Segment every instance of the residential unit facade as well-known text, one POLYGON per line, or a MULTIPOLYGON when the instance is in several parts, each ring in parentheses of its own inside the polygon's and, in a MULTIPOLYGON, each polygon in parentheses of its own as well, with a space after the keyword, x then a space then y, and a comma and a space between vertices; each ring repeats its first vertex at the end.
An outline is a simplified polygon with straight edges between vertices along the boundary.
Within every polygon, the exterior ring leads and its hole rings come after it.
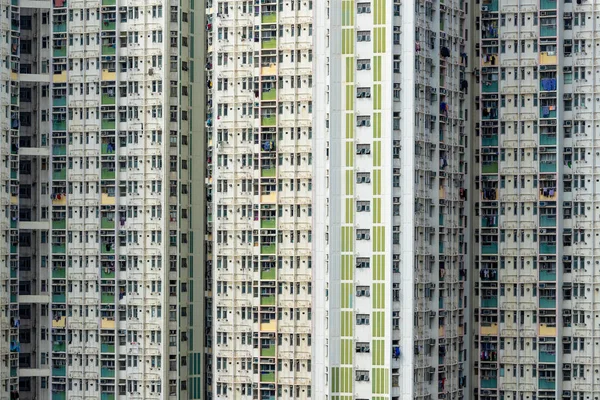
POLYGON ((204 55, 204 7, 194 11, 193 2, 103 0, 99 1, 9 1, 1 2, 0 112, 1 208, 0 275, 0 397, 4 399, 139 399, 200 398, 204 359, 204 212, 192 209, 192 196, 204 197, 203 164, 192 161, 190 155, 204 153, 204 118, 192 119, 192 110, 204 110, 203 101, 192 105, 192 95, 201 100, 205 93, 202 64, 194 69, 195 58, 204 55))
POLYGON ((598 164, 597 133, 598 28, 599 6, 596 2, 542 1, 483 1, 478 6, 474 32, 478 32, 476 104, 480 105, 474 136, 476 175, 473 192, 475 253, 473 344, 474 396, 484 400, 499 399, 585 399, 597 397, 599 376, 596 365, 599 355, 597 332, 598 307, 597 248, 598 240, 595 222, 598 218, 596 169, 598 164))

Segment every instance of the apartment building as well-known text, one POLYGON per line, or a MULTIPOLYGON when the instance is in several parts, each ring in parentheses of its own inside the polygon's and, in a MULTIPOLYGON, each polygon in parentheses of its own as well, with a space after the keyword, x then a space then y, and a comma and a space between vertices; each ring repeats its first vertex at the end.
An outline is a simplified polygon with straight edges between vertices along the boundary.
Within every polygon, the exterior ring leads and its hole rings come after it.
POLYGON ((194 3, 134 0, 48 1, 2 0, 0 12, 0 114, 0 208, 0 280, 0 399, 139 399, 200 398, 203 364, 203 327, 204 213, 191 208, 204 193, 202 162, 190 159, 191 153, 204 153, 204 119, 193 119, 192 110, 204 110, 203 102, 192 103, 192 95, 201 100, 205 91, 202 65, 194 66, 204 47, 204 7, 194 11, 194 3))
POLYGON ((478 6, 476 28, 480 36, 477 72, 480 108, 475 141, 478 175, 476 183, 475 266, 478 271, 475 284, 474 357, 474 395, 482 399, 589 399, 598 397, 598 369, 596 365, 600 352, 597 337, 599 289, 597 275, 598 215, 596 166, 599 162, 596 135, 598 128, 597 66, 600 10, 598 2, 541 0, 537 2, 517 1, 484 1, 478 6))
POLYGON ((315 335, 313 354, 323 357, 315 360, 314 385, 317 399, 461 399, 468 395, 468 339, 467 269, 469 264, 468 137, 470 62, 468 1, 374 1, 334 0, 319 2, 315 17, 318 37, 327 39, 316 42, 315 141, 315 267, 315 335))
POLYGON ((210 364, 208 368, 207 398, 224 399, 312 399, 314 389, 311 384, 312 358, 313 200, 313 76, 313 1, 216 1, 207 9, 207 59, 210 114, 207 118, 210 164, 207 180, 210 197, 208 220, 212 221, 212 234, 208 236, 211 289, 210 325, 212 345, 210 364))

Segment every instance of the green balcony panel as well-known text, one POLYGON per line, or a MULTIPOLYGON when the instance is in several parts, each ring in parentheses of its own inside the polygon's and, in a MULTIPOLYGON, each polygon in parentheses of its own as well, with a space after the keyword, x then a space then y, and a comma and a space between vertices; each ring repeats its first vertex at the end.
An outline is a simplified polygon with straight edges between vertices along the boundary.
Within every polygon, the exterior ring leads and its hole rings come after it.
POLYGON ((439 309, 444 309, 444 298, 442 297, 440 297, 438 303, 439 309))
POLYGON ((488 146, 486 147, 493 146, 498 146, 498 136, 496 135, 492 135, 494 136, 483 136, 482 139, 482 146, 488 146))
POLYGON ((482 298, 481 303, 481 307, 488 308, 494 308, 498 307, 498 298, 496 297, 492 297, 490 298, 482 298))
POLYGON ((16 268, 11 268, 10 271, 10 278, 12 279, 16 279, 18 276, 18 269, 16 268))
POLYGON ((107 268, 102 268, 101 273, 101 277, 104 279, 110 279, 115 278, 115 271, 107 268))
POLYGON ((17 254, 18 252, 18 245, 16 244, 11 244, 10 247, 10 253, 13 254, 17 254))
POLYGON ((540 351, 539 354, 539 362, 545 362, 552 363, 556 362, 556 354, 554 353, 542 351, 540 351))
POLYGON ((116 101, 116 100, 115 96, 113 96, 106 94, 102 94, 101 101, 102 105, 114 105, 116 101))
POLYGON ((54 145, 53 148, 52 154, 54 155, 61 156, 66 155, 67 151, 66 145, 54 145))
POLYGON ((67 102, 67 101, 66 97, 62 96, 60 97, 54 97, 53 100, 53 106, 58 107, 62 107, 66 106, 67 102))
POLYGON ((112 6, 116 5, 116 0, 102 0, 102 5, 105 6, 112 6))
POLYGON ((541 173, 552 173, 557 171, 557 164, 554 162, 540 162, 540 166, 539 169, 541 173))
POLYGON ((57 342, 53 343, 52 350, 55 352, 62 352, 66 351, 66 343, 61 341, 59 342, 57 342))
POLYGON ((539 307, 541 308, 552 309, 556 308, 556 299, 554 298, 540 297, 539 300, 539 307))
POLYGON ((557 0, 540 0, 540 8, 543 10, 555 10, 557 7, 557 0))
POLYGON ((269 306, 271 305, 275 305, 276 301, 276 297, 273 295, 269 296, 262 296, 260 301, 261 305, 265 305, 269 306))
POLYGON ((262 42, 262 49, 275 49, 277 45, 277 40, 274 38, 270 38, 272 39, 263 39, 262 42))
POLYGON ((272 382, 270 383, 275 382, 275 373, 273 372, 261 372, 260 381, 261 382, 268 382, 266 383, 272 382))
POLYGON ((53 53, 53 57, 66 57, 67 51, 67 50, 66 46, 63 46, 59 47, 54 47, 53 53))
POLYGON ((63 22, 59 23, 54 23, 53 26, 53 33, 65 33, 67 30, 67 24, 66 22, 63 22))
POLYGON ((101 146, 101 152, 103 155, 107 155, 114 154, 115 152, 115 145, 111 143, 103 143, 101 146))
POLYGON ((540 221, 539 223, 540 227, 556 227, 557 221, 556 215, 541 215, 540 217, 540 221))
POLYGON ((265 347, 261 347, 261 356, 266 357, 274 357, 275 355, 275 345, 270 345, 272 346, 265 347))
POLYGON ((116 28, 116 22, 114 21, 103 21, 102 26, 102 30, 105 31, 114 31, 116 28))
POLYGON ((11 98, 11 104, 13 105, 17 105, 19 102, 19 96, 15 95, 12 95, 11 98))
POLYGON ((556 271, 554 271, 540 270, 539 275, 539 280, 542 281, 556 281, 556 271))
POLYGON ((276 269, 274 268, 269 268, 271 269, 262 270, 261 273, 261 279, 266 280, 275 280, 276 278, 276 269))
POLYGON ((557 27, 555 26, 541 26, 540 29, 540 36, 543 37, 553 37, 557 36, 557 27))
POLYGON ((10 302, 12 303, 16 303, 17 301, 17 294, 15 293, 11 293, 10 298, 10 302))
POLYGON ((273 114, 273 116, 263 116, 261 119, 261 124, 264 126, 274 126, 276 123, 276 118, 273 114))
POLYGON ((102 216, 101 223, 101 229, 114 229, 115 227, 115 223, 113 218, 103 217, 102 216))
POLYGON ((540 389, 544 389, 555 390, 556 386, 556 382, 554 378, 542 378, 540 377, 538 381, 538 388, 540 389))
POLYGON ((491 244, 486 244, 481 246, 481 253, 484 254, 497 254, 498 252, 498 245, 497 243, 493 243, 491 244))
POLYGON ((261 245, 261 254, 275 254, 276 250, 276 245, 274 244, 263 244, 265 245, 261 245))
POLYGON ((18 227, 18 220, 14 219, 11 219, 10 224, 10 228, 15 229, 18 227))
POLYGON ((115 252, 115 246, 112 244, 108 245, 103 243, 101 246, 101 254, 114 254, 115 252))
POLYGON ((52 126, 54 131, 55 130, 66 130, 66 120, 54 120, 52 126))
POLYGON ((66 229, 66 219, 53 219, 52 224, 52 229, 62 229, 60 230, 66 229))
POLYGON ((114 130, 116 125, 116 123, 114 119, 103 119, 101 123, 101 128, 104 130, 114 130))
POLYGON ((443 253, 444 251, 444 244, 445 243, 441 242, 439 244, 439 253, 443 253))
POLYGON ((261 220, 261 228, 266 229, 275 229, 276 227, 276 220, 274 219, 265 219, 261 220))
POLYGON ((555 254, 556 252, 556 244, 540 243, 539 250, 540 254, 555 254))
POLYGON ((539 112, 539 116, 544 119, 547 118, 556 118, 557 114, 556 110, 556 106, 541 106, 539 112))
POLYGON ((62 244, 58 245, 52 245, 52 253, 57 254, 64 254, 66 251, 66 246, 65 244, 62 244))
POLYGON ((557 138, 555 134, 540 134, 540 145, 549 146, 556 145, 557 143, 557 138))
POLYGON ((489 1, 486 1, 482 2, 482 11, 487 12, 497 12, 499 9, 499 0, 493 0, 489 1))
POLYGON ((116 51, 115 45, 102 45, 102 55, 115 55, 116 51))
POLYGON ((65 303, 66 301, 66 293, 57 293, 52 295, 52 301, 54 302, 61 303, 65 303))
POLYGON ((52 273, 52 278, 57 279, 64 279, 66 276, 66 269, 64 268, 53 268, 52 273))
POLYGON ((271 89, 267 91, 263 91, 261 97, 262 100, 270 101, 274 101, 276 99, 277 95, 276 89, 271 89))
POLYGON ((65 180, 66 178, 66 168, 62 168, 64 169, 54 169, 52 178, 55 180, 65 180))
POLYGON ((18 179, 18 170, 14 169, 11 169, 10 175, 11 179, 18 179))
POLYGON ((52 395, 52 400, 66 400, 66 393, 64 392, 54 392, 53 390, 52 395))
POLYGON ((115 351, 115 344, 103 343, 101 345, 101 352, 106 353, 114 353, 115 351))
POLYGON ((482 173, 487 174, 494 173, 498 173, 498 163, 496 162, 489 162, 491 163, 486 163, 482 165, 482 173))
POLYGON ((276 23, 277 19, 277 14, 274 12, 270 13, 263 13, 261 17, 261 19, 262 23, 267 24, 272 24, 276 23))
POLYGON ((111 378, 115 376, 115 370, 111 368, 107 368, 103 367, 101 369, 101 377, 106 378, 111 378))
POLYGON ((491 82, 484 82, 482 85, 482 92, 485 93, 494 93, 498 92, 498 86, 499 88, 498 81, 493 81, 491 82))
POLYGON ((52 370, 52 376, 57 376, 62 377, 66 376, 66 366, 62 366, 58 367, 53 367, 52 370))
POLYGON ((101 393, 101 400, 115 400, 115 396, 114 393, 101 393))
POLYGON ((487 378, 487 379, 482 377, 480 383, 481 381, 481 388, 489 389, 493 388, 497 388, 497 378, 487 378))
POLYGON ((498 217, 496 216, 482 216, 481 219, 481 226, 484 227, 498 227, 498 217))
POLYGON ((113 169, 102 168, 101 173, 101 179, 106 180, 110 180, 115 179, 115 170, 113 169))
POLYGON ((115 295, 111 293, 102 293, 101 296, 101 303, 105 304, 110 303, 114 303, 115 299, 115 295))
POLYGON ((268 168, 262 168, 261 171, 261 177, 275 177, 276 175, 276 169, 275 167, 272 167, 268 168))

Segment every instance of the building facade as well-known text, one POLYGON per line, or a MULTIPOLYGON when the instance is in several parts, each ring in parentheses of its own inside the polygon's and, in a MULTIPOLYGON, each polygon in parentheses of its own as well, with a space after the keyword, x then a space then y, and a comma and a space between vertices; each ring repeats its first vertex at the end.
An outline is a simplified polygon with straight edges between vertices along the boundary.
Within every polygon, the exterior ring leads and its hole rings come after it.
POLYGON ((474 186, 475 269, 473 339, 474 395, 482 399, 585 399, 598 397, 597 341, 598 293, 596 248, 598 237, 595 222, 598 218, 597 139, 597 73, 599 10, 597 2, 559 2, 543 0, 538 2, 484 1, 478 6, 475 30, 479 37, 477 68, 479 117, 475 127, 474 144, 477 176, 474 186))
POLYGON ((211 201, 207 206, 212 229, 207 242, 211 275, 210 332, 212 347, 207 373, 207 398, 266 399, 283 398, 312 399, 312 279, 313 161, 316 155, 312 145, 313 139, 313 1, 288 1, 264 0, 258 1, 213 1, 207 13, 208 44, 207 53, 209 104, 212 110, 207 117, 210 170, 207 179, 211 201))
POLYGON ((194 11, 193 2, 103 0, 99 1, 11 1, 2 1, 0 28, 3 39, 0 45, 0 148, 1 166, 0 223, 3 238, 0 242, 0 399, 113 399, 126 396, 133 399, 200 398, 203 365, 204 309, 203 285, 205 213, 193 209, 193 196, 204 197, 203 164, 190 159, 190 155, 204 153, 204 119, 193 119, 192 110, 204 110, 203 100, 193 104, 191 97, 204 98, 203 63, 194 68, 195 57, 204 56, 204 7, 194 11))
POLYGON ((377 0, 365 1, 339 1, 320 2, 315 16, 318 36, 327 40, 316 42, 317 62, 315 69, 316 93, 315 148, 319 153, 315 178, 315 294, 316 320, 314 354, 323 354, 314 372, 316 399, 402 399, 463 398, 468 395, 468 309, 469 219, 468 188, 469 184, 468 125, 470 103, 467 94, 469 82, 469 18, 467 1, 446 1, 442 2, 377 0))

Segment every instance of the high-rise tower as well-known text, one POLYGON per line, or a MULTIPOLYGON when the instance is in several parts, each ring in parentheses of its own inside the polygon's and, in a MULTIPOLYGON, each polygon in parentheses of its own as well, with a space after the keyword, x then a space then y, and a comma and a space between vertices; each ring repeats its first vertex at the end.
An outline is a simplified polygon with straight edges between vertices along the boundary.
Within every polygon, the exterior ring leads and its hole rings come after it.
POLYGON ((194 10, 193 2, 114 0, 90 1, 9 1, 1 2, 0 27, 3 39, 0 45, 0 155, 1 163, 0 226, 3 238, 0 244, 0 398, 32 399, 113 399, 123 396, 134 399, 198 398, 200 377, 187 381, 188 373, 200 375, 203 331, 203 296, 191 297, 194 286, 201 294, 203 271, 203 213, 192 209, 192 193, 203 198, 203 169, 193 170, 190 154, 204 152, 203 119, 193 119, 192 109, 203 110, 203 102, 192 103, 193 93, 201 100, 204 91, 203 64, 194 64, 204 48, 204 9, 194 10))

